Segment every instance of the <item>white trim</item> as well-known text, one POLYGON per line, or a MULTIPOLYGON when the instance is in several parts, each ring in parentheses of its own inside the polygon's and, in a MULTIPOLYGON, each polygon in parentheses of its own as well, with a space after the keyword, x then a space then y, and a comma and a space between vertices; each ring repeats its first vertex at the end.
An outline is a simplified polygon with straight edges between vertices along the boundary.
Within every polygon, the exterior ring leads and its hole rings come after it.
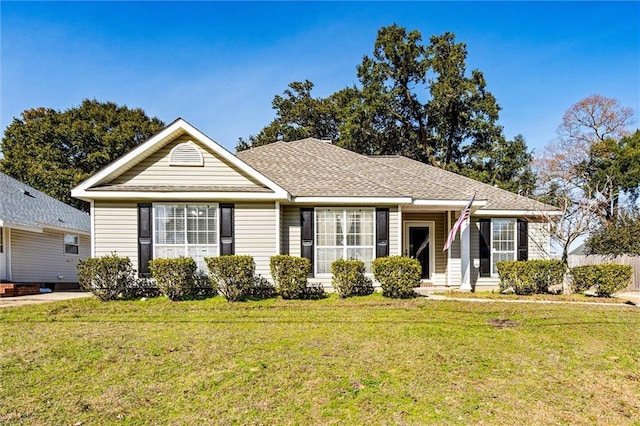
MULTIPOLYGON (((425 206, 448 207, 466 207, 469 203, 469 201, 461 200, 435 200, 421 199, 417 199, 413 201, 413 205, 420 206, 425 206)), ((487 202, 486 200, 474 200, 473 207, 479 208, 485 206, 487 202)))
POLYGON ((31 226, 19 224, 14 223, 0 220, 0 227, 3 227, 9 229, 14 229, 23 231, 39 233, 43 233, 44 231, 42 227, 35 226, 31 226))
POLYGON ((183 118, 179 118, 145 142, 96 173, 71 190, 71 196, 82 199, 93 194, 86 190, 100 183, 107 178, 114 178, 113 174, 125 171, 120 169, 125 168, 143 154, 153 149, 158 149, 175 138, 179 134, 188 133, 216 154, 255 180, 271 189, 279 197, 288 199, 289 195, 287 191, 225 149, 220 145, 187 122, 183 118))
POLYGON ((121 192, 113 191, 78 191, 73 197, 86 200, 108 200, 112 199, 123 200, 161 200, 165 199, 190 201, 191 200, 215 200, 219 201, 230 200, 267 200, 272 201, 285 199, 277 194, 271 193, 255 193, 233 192, 145 192, 125 191, 121 192))
POLYGON ((91 257, 95 257, 95 227, 94 200, 91 200, 90 203, 90 255, 91 257))
POLYGON ((550 211, 528 210, 486 210, 482 209, 477 211, 472 214, 474 216, 496 216, 503 217, 526 216, 561 216, 562 212, 556 210, 550 211))
POLYGON ((398 222, 397 229, 398 247, 398 251, 397 255, 401 257, 403 253, 403 249, 402 220, 402 206, 398 204, 398 222))
POLYGON ((61 232, 70 233, 75 233, 87 236, 91 235, 90 231, 81 230, 73 228, 61 227, 59 227, 42 223, 41 224, 43 228, 43 229, 47 229, 61 232))
MULTIPOLYGON (((293 203, 303 203, 307 204, 322 203, 352 204, 388 204, 411 203, 412 199, 411 197, 294 197, 292 200, 293 203)), ((326 207, 338 207, 334 205, 326 207)))
POLYGON ((435 225, 435 221, 405 221, 403 224, 403 247, 408 257, 410 253, 409 246, 409 227, 428 227, 429 229, 430 242, 429 253, 429 269, 426 280, 433 281, 435 273, 435 233, 436 229, 435 225))
POLYGON ((280 202, 276 200, 275 205, 275 220, 276 230, 275 251, 275 255, 280 255, 281 225, 280 221, 281 219, 280 206, 280 202))

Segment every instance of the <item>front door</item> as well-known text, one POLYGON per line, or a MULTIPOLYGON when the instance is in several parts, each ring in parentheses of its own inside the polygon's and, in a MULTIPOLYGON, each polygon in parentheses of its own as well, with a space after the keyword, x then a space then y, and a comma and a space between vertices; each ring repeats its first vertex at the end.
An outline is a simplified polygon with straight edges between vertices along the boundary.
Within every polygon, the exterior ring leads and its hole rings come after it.
POLYGON ((421 279, 430 279, 430 253, 432 249, 430 241, 430 230, 428 226, 409 226, 408 230, 409 256, 416 259, 420 262, 422 269, 421 279))

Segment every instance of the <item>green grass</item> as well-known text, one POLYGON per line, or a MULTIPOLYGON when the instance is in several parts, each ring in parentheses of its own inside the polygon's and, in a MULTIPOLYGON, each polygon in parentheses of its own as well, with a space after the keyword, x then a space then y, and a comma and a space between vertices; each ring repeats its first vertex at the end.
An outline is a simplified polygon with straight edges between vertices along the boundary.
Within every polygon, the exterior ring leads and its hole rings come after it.
POLYGON ((625 304, 625 301, 619 298, 611 297, 598 297, 588 296, 582 293, 562 294, 531 294, 527 295, 503 294, 496 292, 487 291, 481 292, 472 292, 446 291, 448 292, 437 293, 451 298, 480 299, 503 300, 517 300, 540 301, 575 302, 601 303, 616 304, 625 304))
POLYGON ((105 303, 89 299, 0 310, 0 424, 226 424, 481 424, 640 424, 640 310, 636 307, 488 303, 484 304, 424 299, 390 300, 374 295, 343 300, 333 297, 316 301, 269 300, 260 302, 229 303, 218 297, 204 301, 170 302, 165 299, 105 303))

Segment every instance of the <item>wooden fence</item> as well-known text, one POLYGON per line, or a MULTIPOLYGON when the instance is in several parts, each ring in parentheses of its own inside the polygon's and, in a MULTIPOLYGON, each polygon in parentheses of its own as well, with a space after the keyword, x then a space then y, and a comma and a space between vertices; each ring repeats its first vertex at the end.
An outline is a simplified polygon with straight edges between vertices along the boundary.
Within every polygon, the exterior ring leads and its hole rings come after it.
POLYGON ((633 271, 631 283, 626 289, 627 291, 636 290, 640 290, 640 256, 621 255, 616 257, 597 255, 568 255, 568 263, 569 267, 607 263, 612 263, 630 265, 632 266, 633 271))

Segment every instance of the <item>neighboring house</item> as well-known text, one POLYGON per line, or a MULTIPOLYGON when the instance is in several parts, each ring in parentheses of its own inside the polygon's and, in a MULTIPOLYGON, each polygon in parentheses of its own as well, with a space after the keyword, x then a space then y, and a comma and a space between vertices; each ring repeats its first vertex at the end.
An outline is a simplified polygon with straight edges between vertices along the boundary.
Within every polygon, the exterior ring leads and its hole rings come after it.
POLYGON ((88 257, 90 253, 90 220, 89 215, 49 196, 0 172, 0 280, 24 283, 56 284, 56 288, 69 288, 78 281, 76 266, 79 260, 88 257))
POLYGON ((233 155, 182 119, 178 119, 146 142, 100 171, 72 190, 72 196, 91 202, 93 238, 92 255, 101 256, 114 251, 130 258, 141 275, 149 276, 148 261, 153 258, 191 256, 204 268, 203 257, 234 253, 253 255, 258 273, 269 279, 269 258, 277 253, 308 257, 314 266, 310 282, 331 283, 330 264, 337 258, 362 259, 370 272, 374 257, 393 255, 414 255, 427 242, 419 256, 425 285, 456 288, 495 287, 498 281, 495 265, 498 260, 548 257, 549 248, 548 215, 555 213, 551 206, 400 156, 367 157, 316 139, 273 143, 233 155), (449 250, 442 251, 448 232, 475 193, 470 222, 465 226, 449 250))

